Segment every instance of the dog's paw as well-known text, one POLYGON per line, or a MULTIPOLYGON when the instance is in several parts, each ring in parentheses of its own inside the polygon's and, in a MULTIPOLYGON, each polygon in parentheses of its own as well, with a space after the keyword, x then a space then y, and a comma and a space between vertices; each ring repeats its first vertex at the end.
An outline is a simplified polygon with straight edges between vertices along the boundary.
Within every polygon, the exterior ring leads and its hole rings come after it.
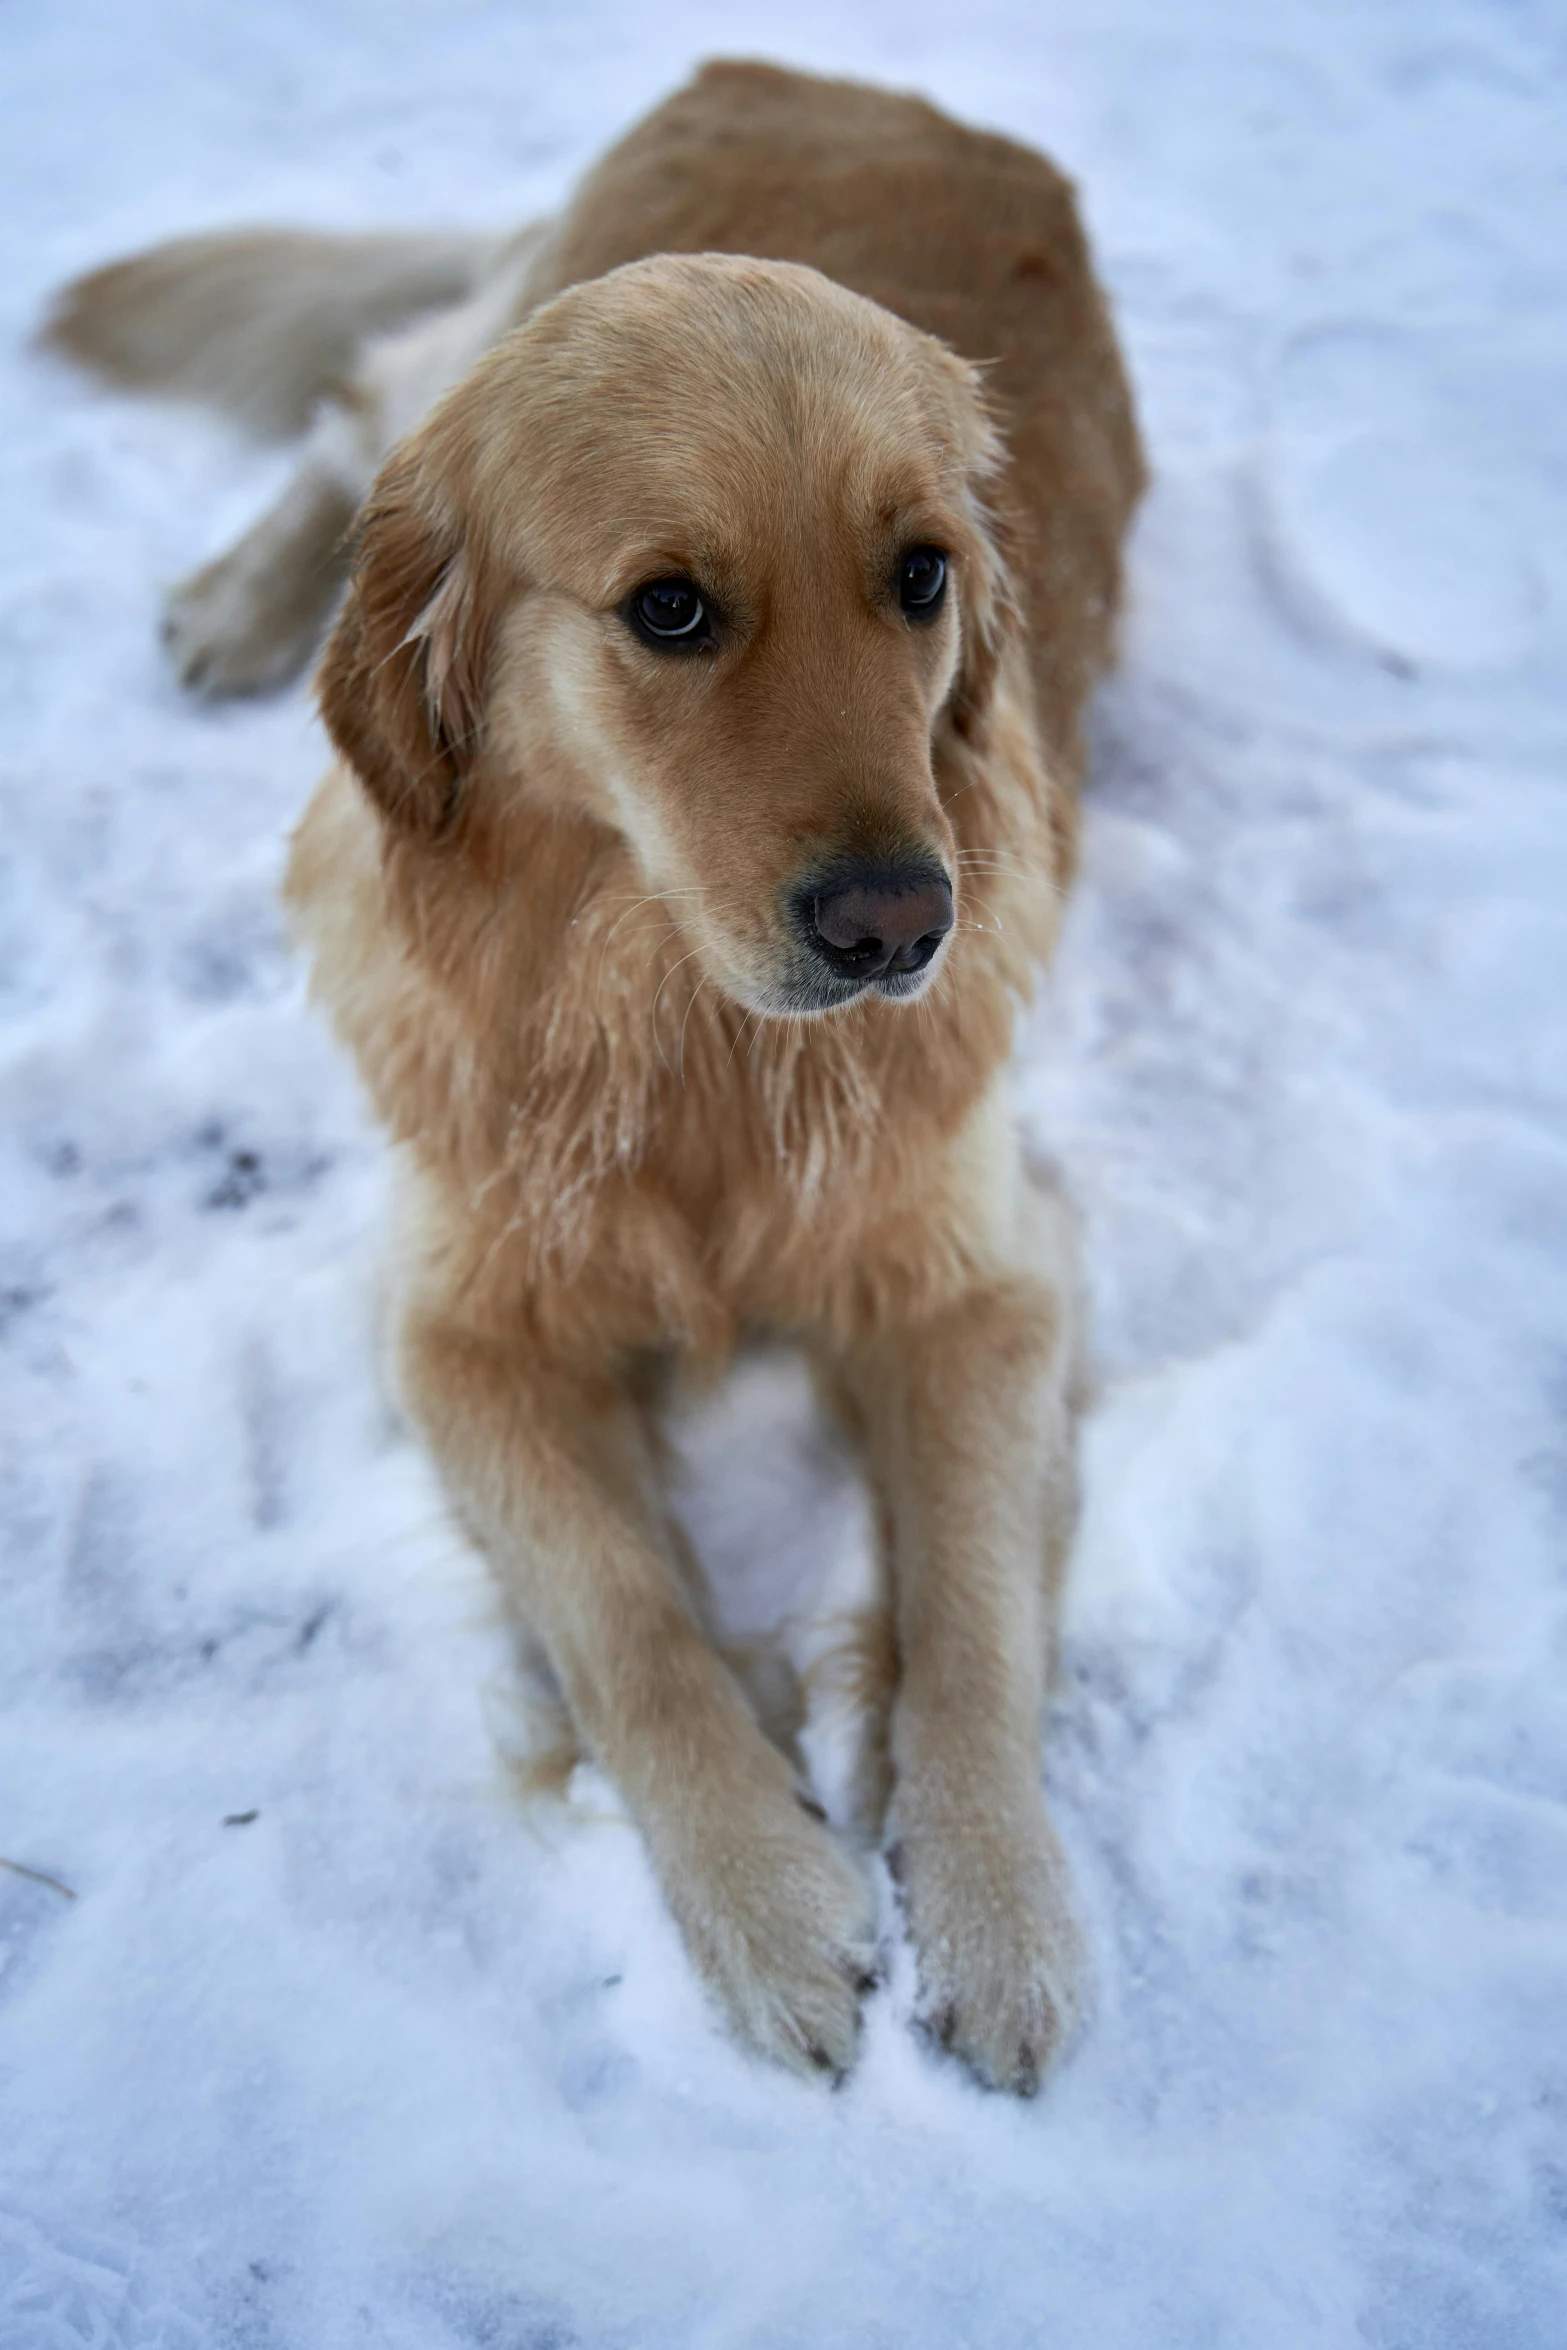
POLYGON ((792 1802, 749 1835, 742 1850, 710 1855, 699 1879, 667 1886, 695 1964, 720 2001, 738 2036, 754 2050, 800 2073, 838 2083, 852 2066, 858 2050, 861 2002, 878 1980, 873 1897, 867 1884, 827 1832, 792 1802))
POLYGON ((1036 1834, 1003 1836, 990 1826, 925 1847, 907 1843, 897 1857, 909 1922, 917 1953, 920 1993, 915 2025, 925 2036, 963 2061, 985 2087, 1031 2097, 1080 2029, 1087 2003, 1088 1958, 1071 1910, 1068 1867, 1052 1832, 1042 1816, 1036 1834))
POLYGON ((264 693, 286 684, 308 661, 317 640, 330 592, 313 579, 292 581, 258 574, 236 548, 175 586, 166 600, 161 633, 166 652, 181 685, 213 700, 264 693))

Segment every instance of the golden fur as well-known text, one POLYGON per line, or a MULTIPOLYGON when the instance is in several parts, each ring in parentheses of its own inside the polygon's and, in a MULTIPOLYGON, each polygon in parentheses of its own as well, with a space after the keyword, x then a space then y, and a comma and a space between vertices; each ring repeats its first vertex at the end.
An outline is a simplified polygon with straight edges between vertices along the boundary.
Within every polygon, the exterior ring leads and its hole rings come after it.
MULTIPOLYGON (((797 1339, 862 1442, 887 1534, 886 1719, 866 1772, 867 1829, 886 1799, 928 2023, 989 2082, 1029 2090, 1074 2016, 1080 1960, 1060 1853, 1039 1792, 1039 1741, 1054 1587, 1071 1524, 1074 1309, 1071 1245, 1058 1202, 1026 1178, 1001 1094, 1012 1026, 1070 875, 1084 695, 1110 650, 1122 535, 1142 478, 1126 387, 1066 182, 1041 158, 907 99, 750 65, 710 67, 603 160, 559 222, 530 237, 492 347, 388 459, 360 516, 351 585, 320 670, 321 705, 340 756, 298 830, 287 886, 320 992, 401 1149, 405 1198, 396 1252, 401 1389, 579 1733, 623 1787, 698 1965, 752 2045, 836 2073, 851 2061, 873 1947, 870 1896, 706 1632, 701 1591, 662 1497, 654 1409, 669 1364, 715 1364, 757 1329, 797 1339), (791 909, 803 875, 916 858, 951 876, 956 925, 922 981, 818 1014, 791 909), (725 617, 709 656, 650 651, 623 617, 639 581, 689 573, 725 617), (889 585, 906 547, 944 548, 952 582, 939 620, 912 626, 889 585)), ((368 367, 356 410, 387 416, 386 372, 368 367)))

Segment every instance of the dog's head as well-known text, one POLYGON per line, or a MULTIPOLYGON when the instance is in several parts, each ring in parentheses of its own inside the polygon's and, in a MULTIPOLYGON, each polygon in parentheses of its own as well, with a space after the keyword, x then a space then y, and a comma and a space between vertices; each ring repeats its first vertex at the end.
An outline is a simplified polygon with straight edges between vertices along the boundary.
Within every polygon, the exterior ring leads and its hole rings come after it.
POLYGON ((935 773, 942 729, 972 736, 982 727, 1010 603, 984 500, 999 454, 973 371, 936 342, 809 269, 712 255, 643 261, 561 294, 497 347, 389 460, 364 511, 354 583, 320 671, 328 728, 399 839, 450 855, 479 803, 525 800, 613 828, 629 845, 650 893, 664 897, 708 973, 745 1007, 777 1014, 821 1013, 873 989, 893 999, 918 995, 936 968, 953 921, 954 846, 935 773))

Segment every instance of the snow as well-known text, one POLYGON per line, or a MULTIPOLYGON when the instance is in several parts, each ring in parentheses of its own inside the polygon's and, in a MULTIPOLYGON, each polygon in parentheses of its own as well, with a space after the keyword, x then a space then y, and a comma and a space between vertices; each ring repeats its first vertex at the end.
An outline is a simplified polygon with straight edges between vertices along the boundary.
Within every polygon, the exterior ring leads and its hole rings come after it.
MULTIPOLYGON (((714 2029, 611 1790, 582 1772, 565 1807, 529 1813, 508 1781, 507 1654, 485 1586, 375 1378, 380 1149, 279 935, 281 844, 323 758, 306 695, 214 713, 184 703, 158 667, 154 592, 254 514, 285 465, 195 418, 117 403, 22 355, 3 384, 4 915, 0 920, 1 1853, 70 1889, 0 1871, 0 2342, 6 2350, 612 2350, 1179 2350, 1552 2350, 1567 2334, 1567 1143, 1567 399, 1567 35, 1547 0, 1219 0, 754 7, 679 17, 622 3, 12 0, 0 103, 4 320, 13 350, 65 275, 157 236, 240 219, 505 223, 553 203, 601 145, 714 46, 909 84, 1056 152, 1079 178, 1136 377, 1158 482, 1138 533, 1124 668, 1102 698, 1083 873, 1059 963, 1022 1040, 1018 1103, 1082 1205, 1100 1377, 1048 1768, 1100 1955, 1099 2019, 1075 2063, 1035 2106, 990 2100, 910 2036, 911 1964, 900 1950, 849 2087, 817 2094, 748 2061, 714 2029)), ((784 1364, 762 1361, 689 1434, 700 1532, 752 1624, 854 1576, 864 1510, 784 1364)))

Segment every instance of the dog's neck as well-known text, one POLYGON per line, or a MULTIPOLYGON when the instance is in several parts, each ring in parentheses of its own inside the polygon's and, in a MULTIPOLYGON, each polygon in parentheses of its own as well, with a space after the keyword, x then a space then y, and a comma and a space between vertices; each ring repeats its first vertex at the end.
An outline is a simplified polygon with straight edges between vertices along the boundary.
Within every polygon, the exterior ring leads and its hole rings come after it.
POLYGON ((1033 758, 1001 759, 968 758, 947 777, 956 849, 957 928, 934 984, 915 1004, 867 997, 827 1017, 789 1021, 742 1010, 707 972, 680 919, 680 898, 648 890, 623 842, 601 828, 511 806, 504 842, 473 837, 458 850, 465 871, 422 857, 388 859, 387 894, 411 951, 453 1006, 452 1037, 467 1044, 447 1069, 447 1109, 414 1138, 422 1150, 444 1132, 456 1146, 466 1183, 502 1181, 562 1226, 579 1226, 581 1206, 611 1180, 633 1181, 655 1162, 661 1185, 690 1191, 767 1172, 810 1214, 867 1182, 890 1133, 953 1131, 992 1081, 1010 1046, 1013 1017, 1053 928, 1059 848, 1033 758))
POLYGON ((1070 858, 1071 794, 1054 783, 1038 756, 1032 729, 1005 697, 983 745, 946 744, 936 771, 955 837, 957 925, 936 980, 917 1003, 864 1000, 814 1021, 784 1021, 742 1011, 707 974, 680 922, 680 901, 646 889, 623 842, 606 830, 509 800, 502 830, 478 822, 440 849, 390 836, 359 786, 342 770, 301 829, 290 892, 316 949, 317 980, 389 1126, 425 1166, 471 1201, 484 1197, 562 1272, 583 1249, 610 1194, 634 1194, 700 1230, 721 1222, 736 1200, 765 1201, 777 1225, 860 1220, 897 1174, 895 1159, 959 1128, 1008 1055, 1015 1012, 1049 946, 1070 858))

